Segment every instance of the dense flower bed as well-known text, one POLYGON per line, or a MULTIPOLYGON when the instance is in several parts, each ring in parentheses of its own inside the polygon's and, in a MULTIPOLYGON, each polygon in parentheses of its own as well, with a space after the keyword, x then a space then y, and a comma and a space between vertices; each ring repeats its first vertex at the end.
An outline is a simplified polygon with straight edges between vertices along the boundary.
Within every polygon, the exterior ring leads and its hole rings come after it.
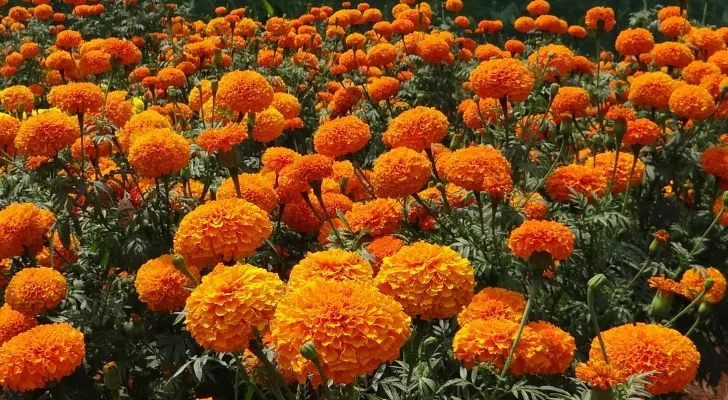
POLYGON ((4 398, 105 399, 435 399, 623 399, 680 394, 693 380, 716 381, 726 348, 725 306, 728 212, 728 27, 704 26, 686 11, 687 2, 639 11, 619 33, 613 9, 596 5, 578 22, 551 15, 548 1, 532 0, 515 21, 469 19, 460 0, 417 3, 407 0, 385 10, 364 3, 309 7, 305 15, 261 18, 254 10, 215 8, 215 16, 194 20, 185 7, 148 0, 34 2, 25 7, 0 2, 1 9, 0 174, 0 381, 4 398))

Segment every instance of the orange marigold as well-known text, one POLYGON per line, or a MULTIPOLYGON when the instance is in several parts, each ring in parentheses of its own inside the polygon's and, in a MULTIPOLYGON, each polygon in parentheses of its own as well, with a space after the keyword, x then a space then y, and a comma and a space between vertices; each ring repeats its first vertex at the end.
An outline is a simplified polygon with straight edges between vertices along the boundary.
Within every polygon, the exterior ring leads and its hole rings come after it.
POLYGON ((664 42, 655 45, 651 53, 653 61, 657 66, 664 67, 668 67, 683 68, 691 63, 694 59, 693 53, 689 47, 681 43, 675 42, 664 42))
POLYGON ((545 78, 550 81, 554 79, 554 74, 563 79, 572 71, 574 64, 574 54, 569 48, 562 45, 554 44, 549 44, 539 48, 528 57, 528 63, 535 66, 545 74, 545 78))
MULTIPOLYGON (((272 178, 259 173, 243 173, 238 175, 239 188, 241 193, 241 198, 250 202, 256 205, 270 214, 278 206, 278 196, 272 178)), ((226 178, 219 186, 217 192, 217 199, 222 199, 237 198, 237 193, 232 178, 226 178)))
POLYGON ((134 115, 126 122, 121 130, 117 132, 117 136, 122 148, 126 151, 128 151, 134 141, 145 133, 154 129, 167 128, 171 130, 172 126, 168 118, 156 111, 149 109, 134 115))
POLYGON ((606 391, 625 381, 620 372, 616 370, 612 364, 608 364, 601 360, 589 360, 589 363, 579 363, 576 365, 575 372, 576 378, 587 384, 591 388, 606 391))
POLYGON ((52 212, 42 209, 31 203, 19 203, 15 204, 11 204, 0 210, 0 244, 0 259, 4 259, 23 255, 27 252, 30 255, 34 254, 41 249, 45 242, 49 230, 55 221, 55 217, 52 212))
POLYGON ((661 138, 661 131, 659 125, 646 118, 641 118, 633 120, 627 122, 627 127, 622 142, 624 145, 631 146, 642 146, 651 145, 661 138))
POLYGON ((30 113, 34 108, 34 96, 31 90, 26 86, 20 85, 16 85, 0 90, 0 102, 7 113, 15 113, 22 109, 23 112, 30 113))
POLYGON ((722 74, 728 74, 728 50, 721 50, 714 53, 708 58, 707 62, 717 65, 720 69, 722 74))
POLYGON ((696 120, 702 120, 710 117, 715 112, 716 106, 713 97, 707 89, 701 86, 693 85, 682 85, 674 90, 670 96, 668 105, 671 111, 681 118, 696 120))
POLYGON ((512 191, 513 187, 511 164, 499 151, 491 147, 481 146, 474 146, 456 150, 447 160, 444 165, 444 175, 447 180, 467 190, 484 191, 494 198, 500 199, 512 191))
POLYGON ((527 219, 536 220, 541 220, 545 219, 548 212, 548 205, 544 198, 538 192, 524 193, 520 191, 515 191, 512 195, 509 202, 512 207, 523 214, 527 219))
POLYGON ((265 169, 273 171, 277 173, 281 171, 286 166, 290 165, 301 156, 293 150, 283 147, 268 147, 263 153, 261 157, 261 161, 265 169))
POLYGON ((216 151, 227 152, 232 150, 233 146, 240 144, 248 137, 247 128, 244 124, 229 124, 221 127, 206 129, 197 137, 197 144, 202 148, 209 153, 215 152, 216 151))
POLYGON ((573 359, 576 348, 575 340, 573 336, 556 326, 550 323, 543 321, 529 322, 526 326, 540 335, 543 346, 547 349, 548 355, 548 361, 542 364, 534 364, 527 373, 541 375, 551 375, 564 373, 569 367, 573 359))
POLYGON ((383 142, 388 148, 405 147, 418 151, 429 149, 431 144, 439 142, 444 138, 447 132, 449 123, 447 117, 441 112, 435 108, 418 106, 403 112, 390 121, 389 125, 382 137, 383 142))
POLYGON ((371 79, 366 87, 368 93, 372 99, 377 102, 383 101, 392 98, 398 94, 400 89, 400 81, 395 78, 385 76, 371 79))
POLYGON ((717 32, 708 27, 704 27, 700 28, 696 28, 690 29, 685 38, 686 42, 693 47, 701 50, 710 55, 719 50, 722 50, 726 48, 726 44, 717 32))
POLYGON ((669 102, 670 96, 676 84, 671 77, 665 73, 661 72, 648 72, 632 79, 630 85, 628 100, 636 107, 652 107, 657 109, 661 109, 667 107, 669 102))
POLYGON ((221 77, 217 94, 217 101, 219 105, 232 111, 244 113, 253 112, 259 112, 263 111, 271 105, 274 95, 273 89, 264 76, 254 71, 247 70, 229 72, 221 77))
POLYGON ((55 110, 50 110, 40 114, 34 115, 23 122, 15 138, 15 146, 20 153, 31 156, 40 156, 53 157, 62 149, 72 144, 80 134, 79 127, 77 119, 55 110))
POLYGON ((469 79, 471 87, 476 94, 483 98, 506 98, 512 102, 517 102, 524 101, 532 91, 535 81, 533 74, 525 67, 521 61, 514 59, 507 58, 505 59, 498 59, 481 62, 471 73, 469 79))
POLYGON ((340 281, 351 280, 368 282, 372 282, 373 272, 371 265, 358 253, 335 248, 326 250, 307 254, 301 261, 292 268, 290 274, 287 286, 294 290, 317 278, 340 281))
POLYGON ((408 315, 428 320, 434 318, 449 318, 458 313, 473 298, 474 284, 474 270, 469 261, 461 256, 449 247, 422 242, 418 242, 403 247, 393 255, 384 258, 375 282, 379 290, 401 303, 408 315))
POLYGON ((364 248, 365 251, 374 258, 372 266, 375 275, 379 270, 383 259, 394 254, 402 248, 406 244, 403 240, 395 236, 389 235, 381 236, 374 239, 368 244, 364 248))
POLYGON ((552 221, 545 221, 527 220, 511 232, 508 239, 508 244, 512 253, 518 257, 527 260, 535 253, 548 253, 553 260, 559 261, 567 259, 571 254, 574 247, 575 236, 568 227, 560 223, 552 221))
POLYGON ((14 391, 25 392, 42 388, 50 382, 58 381, 62 378, 71 375, 76 368, 82 364, 85 356, 85 350, 84 335, 67 323, 58 323, 37 326, 16 336, 4 343, 0 349, 0 385, 14 391))
POLYGON ((708 174, 716 176, 722 179, 728 179, 728 146, 720 144, 706 149, 701 156, 700 162, 703 169, 708 174))
POLYGON ((167 128, 150 130, 134 141, 130 148, 128 157, 130 165, 137 171, 145 177, 150 178, 157 178, 177 173, 188 165, 190 153, 190 145, 184 137, 167 128))
POLYGON ((655 45, 654 38, 651 32, 643 28, 623 29, 618 35, 615 42, 615 49, 623 56, 636 56, 641 54, 648 53, 653 49, 655 45))
POLYGON ((12 156, 15 152, 15 148, 14 141, 22 123, 16 118, 4 113, 0 113, 0 150, 12 156))
MULTIPOLYGON (((624 193, 628 187, 632 188, 640 184, 644 176, 645 166, 641 160, 628 152, 620 152, 617 164, 617 170, 614 174, 614 179, 611 186, 611 194, 617 194, 624 193), (632 172, 632 166, 634 162, 634 169, 632 172)), ((590 157, 585 163, 593 167, 600 172, 607 182, 613 175, 616 153, 611 151, 597 154, 595 157, 590 157)))
POLYGON ((26 268, 16 273, 10 281, 5 292, 5 302, 15 310, 26 315, 35 315, 57 307, 61 301, 66 296, 67 286, 65 277, 59 272, 54 269, 45 267, 36 267, 34 268, 26 268))
POLYGON ((331 157, 338 157, 356 152, 363 148, 369 141, 371 137, 369 125, 355 116, 352 115, 331 120, 320 125, 314 135, 313 141, 315 150, 319 153, 331 157))
POLYGON ((285 119, 290 119, 298 117, 300 113, 301 109, 301 105, 296 97, 288 93, 276 92, 273 97, 273 100, 271 106, 277 110, 283 115, 285 119))
POLYGON ((414 194, 421 189, 424 184, 428 181, 431 175, 431 164, 427 157, 423 154, 414 150, 404 147, 398 147, 384 153, 375 160, 371 177, 371 182, 374 187, 374 192, 377 197, 389 197, 394 198, 403 197, 414 194))
POLYGON ((188 264, 201 267, 219 262, 231 261, 254 254, 256 250, 272 232, 272 225, 266 212, 257 206, 245 200, 239 199, 223 199, 209 202, 198 207, 184 217, 180 223, 174 238, 174 250, 183 256, 188 264))
POLYGON ((680 16, 672 16, 660 21, 659 26, 659 31, 663 34, 669 37, 677 38, 689 32, 692 28, 690 23, 687 19, 680 16))
POLYGON ((104 104, 105 100, 105 94, 97 85, 86 82, 75 82, 64 85, 52 87, 47 97, 50 104, 68 113, 73 115, 81 113, 91 113, 98 112, 104 104))
POLYGON ((17 335, 30 329, 38 325, 34 316, 25 315, 13 309, 8 304, 4 304, 0 309, 0 346, 17 335))
POLYGON ((606 32, 610 31, 615 27, 616 23, 614 11, 611 7, 594 7, 587 10, 585 17, 585 25, 590 28, 596 30, 602 30, 606 32))
POLYGON ((712 267, 705 268, 691 268, 684 273, 680 281, 680 285, 685 289, 684 293, 690 300, 695 298, 704 290, 706 278, 709 277, 713 280, 713 285, 706 293, 703 299, 707 302, 714 304, 718 303, 724 298, 726 290, 726 278, 720 271, 712 267))
POLYGON ((515 322, 519 322, 525 309, 526 303, 525 297, 520 293, 501 288, 493 287, 486 287, 474 296, 471 302, 458 314, 457 318, 458 324, 462 327, 475 320, 503 319, 515 322))
POLYGON ((220 352, 231 352, 246 349, 250 340, 254 338, 255 332, 264 330, 273 316, 277 304, 285 292, 285 285, 276 274, 248 264, 238 263, 231 267, 219 264, 207 275, 202 278, 202 282, 192 292, 186 302, 186 327, 196 342, 205 348, 220 352))
POLYGON ((564 86, 559 88, 558 92, 552 102, 551 112, 557 116, 562 116, 565 114, 569 117, 580 117, 584 115, 591 102, 589 94, 587 91, 579 87, 564 86))
POLYGON ((352 383, 358 376, 373 372, 380 364, 398 359, 401 349, 411 332, 411 319, 403 311, 401 305, 369 284, 357 281, 336 281, 317 279, 289 293, 278 304, 271 326, 271 333, 278 356, 278 363, 285 368, 290 368, 302 384, 312 374, 315 383, 321 381, 316 367, 300 353, 304 345, 311 344, 315 347, 318 359, 325 375, 335 383, 352 383))
MULTIPOLYGON (((134 284, 140 300, 152 311, 161 311, 174 312, 182 310, 185 306, 185 302, 191 293, 186 287, 193 287, 193 282, 173 265, 173 255, 164 255, 148 261, 141 266, 137 272, 134 284)), ((199 281, 199 274, 196 269, 190 268, 191 273, 195 274, 199 281)))
POLYGON ((364 203, 354 203, 350 211, 347 212, 345 216, 353 233, 365 232, 371 236, 378 236, 392 234, 402 221, 402 206, 395 199, 381 198, 364 203))
POLYGON ((173 67, 165 67, 158 71, 156 75, 157 81, 156 87, 166 89, 169 87, 183 87, 186 82, 186 77, 183 71, 177 68, 173 67))
POLYGON ((253 126, 252 135, 253 139, 258 142, 269 142, 281 135, 285 126, 285 118, 278 110, 272 107, 269 107, 263 111, 255 113, 255 117, 253 126))
POLYGON ((698 85, 704 77, 711 75, 721 75, 721 70, 717 65, 700 60, 695 60, 682 69, 681 72, 683 79, 689 84, 694 85, 698 85))

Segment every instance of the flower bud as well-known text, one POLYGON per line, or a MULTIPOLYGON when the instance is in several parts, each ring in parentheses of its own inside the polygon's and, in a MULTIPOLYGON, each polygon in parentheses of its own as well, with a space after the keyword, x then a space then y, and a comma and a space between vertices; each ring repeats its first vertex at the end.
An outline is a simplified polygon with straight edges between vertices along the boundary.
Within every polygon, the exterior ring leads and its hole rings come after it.
POLYGON ((712 312, 713 308, 711 304, 707 302, 702 302, 699 307, 698 312, 700 316, 709 316, 712 312))
POLYGON ((198 283, 197 278, 191 273, 187 266, 183 256, 179 254, 174 254, 173 259, 173 264, 176 269, 183 273, 186 277, 190 279, 190 281, 195 283, 196 287, 198 283))
POLYGON ((319 359, 318 358, 317 350, 315 346, 312 342, 309 341, 302 346, 300 352, 302 356, 308 360, 316 362, 315 361, 319 359))
POLYGON ((112 361, 103 366, 103 382, 104 386, 107 390, 114 391, 118 390, 122 385, 121 377, 116 363, 112 361))
POLYGON ((588 284, 589 288, 596 289, 600 288, 601 286, 607 282, 607 277, 603 274, 598 274, 594 276, 588 281, 588 284))
POLYGON ((176 91, 178 90, 174 87, 171 86, 167 88, 167 94, 170 98, 174 98, 176 95, 178 91, 176 91))
POLYGON ((616 141, 615 147, 622 143, 621 142, 627 129, 627 123, 624 119, 620 118, 621 119, 614 120, 613 131, 616 141))
POLYGON ((211 83, 211 90, 213 94, 217 94, 216 93, 218 89, 219 81, 217 80, 212 80, 211 83))
POLYGON ((560 87, 557 83, 552 83, 550 87, 550 97, 553 98, 558 94, 560 87))
POLYGON ((728 191, 724 191, 722 195, 723 203, 724 206, 727 207, 728 207, 728 191))
POLYGON ((658 291, 653 298, 651 305, 650 313, 654 318, 659 319, 666 317, 670 312, 672 307, 673 299, 673 295, 670 293, 658 291))

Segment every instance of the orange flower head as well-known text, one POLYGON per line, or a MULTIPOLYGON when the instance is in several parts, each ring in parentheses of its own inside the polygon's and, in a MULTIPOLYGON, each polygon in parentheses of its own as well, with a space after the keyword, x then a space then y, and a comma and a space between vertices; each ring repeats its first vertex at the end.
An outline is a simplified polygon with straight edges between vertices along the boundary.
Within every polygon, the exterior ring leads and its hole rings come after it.
POLYGON ((197 138, 197 144, 202 148, 209 153, 215 152, 216 151, 227 152, 232 150, 233 146, 240 144, 248 137, 246 125, 240 124, 229 124, 222 127, 216 128, 211 128, 203 131, 197 138))
POLYGON ((585 25, 590 28, 596 30, 601 30, 608 32, 614 28, 616 24, 614 10, 609 7, 594 7, 586 11, 585 20, 585 25))
POLYGON ((695 85, 682 85, 674 90, 670 96, 669 101, 669 107, 672 112, 676 114, 679 118, 695 120, 703 120, 709 118, 716 111, 716 105, 713 97, 707 89, 703 87, 695 85))
MULTIPOLYGON (((160 311, 175 312, 183 309, 190 292, 187 287, 193 287, 193 282, 184 274, 176 268, 173 264, 171 255, 163 255, 163 256, 150 260, 143 264, 137 272, 134 284, 140 300, 145 303, 150 311, 160 311)), ((190 272, 196 275, 196 279, 199 280, 199 273, 193 268, 190 272)))
POLYGON ((658 109, 662 109, 667 107, 669 102, 670 96, 676 84, 670 76, 662 72, 647 72, 632 79, 628 97, 630 102, 636 107, 652 107, 658 109))
POLYGON ((526 219, 533 220, 541 220, 545 219, 548 212, 548 205, 546 201, 538 192, 528 193, 524 193, 520 191, 515 191, 512 195, 510 201, 510 205, 524 215, 526 219))
POLYGON ((59 272, 54 269, 45 267, 37 267, 33 268, 26 268, 16 273, 10 281, 5 292, 5 302, 15 310, 23 314, 31 316, 56 308, 66 295, 67 286, 65 277, 59 272))
POLYGON ((426 155, 405 147, 398 147, 384 153, 375 160, 371 177, 371 181, 374 187, 374 191, 376 196, 381 198, 385 197, 397 198, 411 195, 419 191, 422 187, 430 178, 432 166, 426 155))
POLYGON ((589 360, 589 363, 579 363, 576 365, 575 372, 576 378, 587 384, 591 388, 605 391, 615 387, 618 384, 626 382, 622 377, 623 374, 615 368, 612 364, 608 364, 601 360, 589 360))
MULTIPOLYGON (((617 164, 617 170, 614 174, 614 180, 611 187, 611 194, 617 194, 624 193, 628 187, 632 188, 639 185, 642 181, 644 175, 645 167, 644 163, 638 157, 635 161, 635 156, 627 152, 621 152, 617 164), (635 166, 631 176, 631 180, 629 182, 633 161, 635 166)), ((613 175, 616 153, 611 151, 597 154, 594 158, 590 158, 586 161, 586 165, 594 166, 596 170, 600 171, 605 180, 608 181, 613 175)))
POLYGON ((372 78, 367 85, 367 91, 372 99, 377 102, 380 102, 395 97, 399 92, 401 84, 396 78, 384 76, 385 77, 380 77, 372 78))
POLYGON ((223 75, 219 82, 219 86, 217 94, 217 99, 219 106, 223 107, 235 112, 247 113, 250 112, 261 112, 268 108, 272 103, 274 94, 273 89, 264 76, 254 71, 247 70, 245 71, 234 71, 223 75))
POLYGON ((255 118, 253 127, 252 136, 255 141, 265 143, 274 140, 282 134, 285 124, 285 118, 278 110, 272 107, 269 107, 263 111, 255 113, 255 118))
MULTIPOLYGON (((240 185, 241 198, 250 202, 256 205, 270 214, 278 205, 279 198, 274 187, 273 177, 264 175, 260 173, 243 173, 238 175, 239 187, 240 185)), ((232 178, 225 178, 216 191, 217 199, 229 199, 238 197, 232 178)))
POLYGON ((401 305, 369 284, 358 281, 339 281, 316 279, 296 290, 289 292, 277 306, 271 325, 271 333, 278 356, 278 362, 285 369, 291 369, 301 384, 312 374, 314 385, 321 381, 316 366, 301 354, 303 345, 311 344, 315 347, 317 356, 325 375, 335 383, 352 383, 358 376, 373 372, 380 364, 396 360, 400 355, 400 350, 411 333, 411 319, 403 311, 401 305))
POLYGON ((16 85, 0 90, 0 102, 7 113, 15 113, 22 109, 23 112, 30 113, 34 108, 34 96, 32 92, 28 87, 21 85, 16 85))
POLYGON ((532 73, 519 61, 515 59, 505 58, 507 59, 500 59, 484 61, 475 68, 470 75, 470 80, 471 87, 476 94, 483 98, 506 98, 512 102, 517 102, 524 101, 532 91, 535 80, 532 73))
POLYGON ((687 19, 680 16, 672 16, 660 21, 659 26, 659 31, 666 36, 673 38, 677 38, 683 35, 688 33, 692 28, 691 24, 687 19))
POLYGON ((333 248, 326 250, 307 254, 301 261, 292 268, 287 286, 292 290, 296 289, 315 279, 322 279, 340 281, 350 280, 371 283, 373 278, 373 271, 370 265, 359 253, 347 251, 340 249, 333 248))
POLYGON ((689 84, 694 85, 698 85, 704 77, 711 75, 721 75, 721 70, 717 65, 700 60, 695 60, 683 68, 682 68, 681 72, 683 79, 689 84))
POLYGON ((512 253, 518 257, 527 260, 535 253, 548 253, 553 260, 559 261, 567 259, 572 253, 574 246, 575 237, 569 228, 560 223, 552 221, 547 221, 527 220, 511 232, 508 239, 508 244, 512 253))
POLYGON ((571 36, 577 39, 582 39, 586 37, 587 35, 587 31, 584 27, 577 25, 573 25, 568 27, 567 33, 571 36))
POLYGON ((474 296, 471 302, 457 315, 458 324, 462 327, 475 320, 503 319, 515 322, 519 322, 525 309, 526 303, 525 297, 520 293, 501 288, 493 287, 486 287, 474 296))
POLYGON ((345 216, 353 233, 359 233, 364 232, 373 237, 392 234, 399 225, 402 219, 402 206, 396 200, 387 198, 381 198, 364 203, 355 203, 345 216))
POLYGON ((554 97, 551 110, 556 116, 564 116, 564 114, 568 117, 580 117, 585 115, 587 108, 591 105, 591 100, 588 92, 580 87, 562 86, 564 87, 559 88, 557 95, 554 97))
POLYGON ((655 45, 654 38, 650 31, 643 28, 623 29, 618 35, 615 42, 615 49, 623 56, 636 56, 641 54, 648 53, 653 49, 655 45))
POLYGON ((450 63, 454 62, 454 57, 450 51, 450 45, 445 39, 438 35, 430 34, 418 40, 416 47, 416 54, 426 62, 431 64, 450 63))
POLYGON ((105 100, 105 94, 97 85, 85 82, 79 82, 53 87, 48 95, 48 100, 50 104, 72 115, 83 113, 94 113, 99 111, 104 104, 105 100))
POLYGON ((448 181, 468 190, 487 192, 493 198, 500 199, 512 191, 513 183, 511 175, 512 171, 510 163, 499 151, 490 147, 482 146, 474 146, 456 150, 447 160, 444 165, 444 176, 448 181))
POLYGON ((15 138, 21 126, 21 122, 16 118, 4 113, 0 113, 0 149, 11 156, 15 154, 16 149, 14 144, 15 138))
POLYGON ((45 238, 55 221, 55 217, 52 212, 42 209, 31 203, 18 203, 16 204, 11 204, 0 210, 0 241, 3 245, 0 248, 0 260, 23 255, 27 252, 30 255, 34 254, 42 248, 45 243, 45 238))
POLYGON ((709 277, 713 280, 713 285, 706 293, 704 297, 704 301, 713 304, 719 303, 724 298, 726 290, 726 278, 720 271, 712 267, 705 268, 693 268, 685 272, 680 280, 680 284, 684 289, 686 294, 689 299, 693 299, 704 290, 706 278, 709 277))
POLYGON ((684 287, 678 282, 663 276, 655 276, 648 279, 648 283, 649 287, 657 290, 657 291, 667 295, 682 294, 686 293, 684 287))
POLYGON ((547 14, 550 10, 550 4, 545 0, 534 0, 529 2, 526 8, 529 13, 533 15, 542 15, 547 14))
POLYGON ((0 309, 0 346, 17 335, 30 329, 38 325, 34 316, 29 316, 12 309, 9 304, 4 304, 0 309))
POLYGON ((263 153, 261 157, 261 161, 265 169, 274 171, 278 173, 285 167, 294 163, 301 155, 292 150, 284 147, 268 147, 263 153))
POLYGON ((700 163, 706 173, 716 176, 722 179, 728 179, 728 146, 720 144, 706 149, 701 156, 700 163))
POLYGON ((134 141, 129 150, 129 154, 128 159, 131 166, 145 177, 150 178, 157 178, 180 172, 188 164, 190 155, 190 145, 184 137, 167 128, 161 128, 159 129, 154 129, 145 133, 134 141))
POLYGON ((354 115, 338 118, 325 122, 319 126, 314 135, 313 142, 316 152, 331 157, 339 157, 357 152, 367 145, 371 137, 371 134, 369 125, 354 115))
POLYGON ((301 105, 296 97, 288 93, 276 92, 274 95, 273 100, 271 106, 277 110, 282 114, 285 119, 290 119, 298 117, 300 113, 301 109, 301 105))
POLYGON ((434 318, 448 318, 457 314, 473 298, 474 284, 474 270, 469 261, 448 247, 422 242, 418 242, 402 248, 394 255, 384 258, 375 282, 381 292, 391 296, 401 304, 408 315, 428 320, 434 318))
POLYGON ((171 129, 172 126, 168 118, 154 110, 148 109, 132 116, 124 125, 122 129, 116 134, 123 150, 128 151, 131 146, 136 139, 142 136, 147 132, 157 129, 162 129, 164 128, 171 129))
POLYGON ((654 144, 661 138, 661 131, 659 125, 646 118, 640 118, 638 119, 628 121, 627 125, 627 129, 622 140, 622 144, 629 146, 645 146, 654 144))
POLYGON ((371 265, 375 274, 379 271, 383 259, 394 254, 402 248, 406 244, 403 240, 395 236, 389 235, 381 236, 374 239, 364 248, 366 252, 370 254, 374 259, 374 263, 371 265))
POLYGON ((548 355, 547 362, 543 363, 534 363, 532 367, 528 368, 528 374, 547 375, 563 374, 570 366, 575 354, 576 346, 574 337, 558 327, 550 323, 543 321, 529 322, 526 326, 540 335, 543 346, 547 349, 548 355))
POLYGON ((72 374, 83 362, 85 355, 84 335, 67 323, 56 323, 37 326, 17 335, 3 344, 0 350, 0 383, 3 387, 18 392, 25 392, 43 388, 46 384, 57 381, 72 374))
POLYGON ((703 27, 701 28, 696 28, 690 29, 685 38, 686 42, 695 48, 702 50, 708 54, 712 54, 717 51, 726 49, 726 43, 716 31, 708 27, 703 27))
POLYGON ((237 263, 230 267, 219 263, 212 272, 202 278, 202 282, 190 294, 186 302, 186 327, 195 341, 205 348, 220 352, 240 351, 247 348, 249 341, 254 338, 255 331, 263 331, 273 317, 276 306, 285 292, 285 285, 276 274, 248 264, 237 263))
POLYGON ((191 109, 197 112, 201 109, 202 105, 210 99, 212 98, 212 82, 206 79, 200 81, 198 86, 191 88, 188 97, 188 104, 191 109))
POLYGON ((528 63, 536 67, 545 74, 545 78, 550 81, 554 80, 555 74, 563 79, 572 71, 574 64, 574 54, 569 48, 562 45, 554 44, 550 44, 541 47, 531 54, 528 58, 528 63))
POLYGON ((655 45, 651 53, 653 61, 657 66, 664 67, 673 67, 681 69, 690 64, 694 59, 693 54, 689 47, 681 43, 675 42, 664 42, 655 45))
POLYGON ((519 32, 523 33, 527 33, 535 29, 535 21, 530 17, 518 17, 514 22, 514 28, 519 32))
POLYGON ((418 106, 403 112, 390 121, 389 125, 382 137, 384 144, 389 148, 406 147, 416 151, 421 151, 429 147, 433 143, 441 142, 447 133, 449 123, 447 117, 441 112, 434 108, 418 106))
POLYGON ((77 31, 71 30, 63 30, 56 35, 56 46, 62 49, 67 50, 78 47, 83 41, 81 33, 77 31))

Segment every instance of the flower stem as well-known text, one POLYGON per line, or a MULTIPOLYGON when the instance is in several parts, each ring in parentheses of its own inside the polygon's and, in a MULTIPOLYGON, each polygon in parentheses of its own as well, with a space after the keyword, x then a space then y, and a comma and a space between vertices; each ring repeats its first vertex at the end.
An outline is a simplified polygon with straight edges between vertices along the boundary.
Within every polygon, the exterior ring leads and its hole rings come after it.
POLYGON ((525 309, 513 342, 509 351, 509 353, 502 370, 500 374, 501 378, 505 377, 512 362, 515 354, 515 351, 521 336, 534 302, 541 288, 541 277, 534 275, 532 278, 528 298, 525 309))
POLYGON ((601 332, 598 321, 596 310, 594 306, 594 292, 600 285, 600 283, 606 282, 606 278, 603 275, 599 274, 590 280, 587 291, 587 303, 594 330, 596 334, 605 363, 609 363, 605 345, 602 337, 601 332))
POLYGON ((649 266, 651 264, 653 253, 650 251, 645 261, 640 269, 633 277, 629 282, 626 288, 630 288, 635 282, 649 266))
POLYGON ((682 316, 688 312, 693 308, 700 303, 705 296, 707 292, 713 284, 713 281, 709 276, 706 280, 703 288, 696 298, 668 322, 664 325, 667 327, 672 327, 677 320, 682 316))

